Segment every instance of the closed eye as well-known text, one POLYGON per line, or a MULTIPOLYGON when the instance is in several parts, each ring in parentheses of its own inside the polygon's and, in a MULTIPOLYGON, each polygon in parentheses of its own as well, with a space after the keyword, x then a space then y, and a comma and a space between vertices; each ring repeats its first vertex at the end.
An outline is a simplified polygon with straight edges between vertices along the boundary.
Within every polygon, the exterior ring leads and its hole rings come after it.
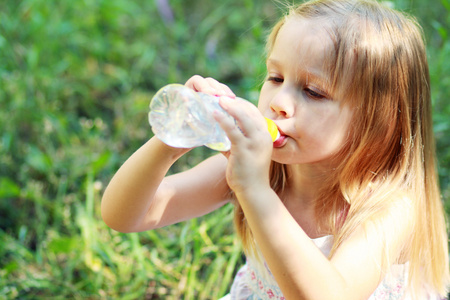
POLYGON ((311 98, 317 100, 321 100, 329 98, 324 94, 320 93, 309 88, 305 88, 304 90, 307 95, 311 98))
POLYGON ((285 80, 283 78, 270 76, 270 77, 267 78, 267 81, 271 81, 277 83, 281 83, 285 80))

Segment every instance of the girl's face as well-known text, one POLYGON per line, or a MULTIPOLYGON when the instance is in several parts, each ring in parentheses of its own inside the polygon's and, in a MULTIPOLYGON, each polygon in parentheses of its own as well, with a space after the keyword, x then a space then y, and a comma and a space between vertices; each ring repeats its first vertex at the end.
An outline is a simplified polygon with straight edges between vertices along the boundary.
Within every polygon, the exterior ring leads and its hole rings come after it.
POLYGON ((282 138, 274 144, 274 149, 272 159, 280 163, 291 164, 307 164, 325 162, 341 149, 348 135, 349 124, 352 116, 351 109, 332 93, 327 84, 329 77, 324 58, 331 54, 332 42, 321 23, 303 19, 290 17, 280 30, 267 61, 268 76, 261 90, 258 107, 265 116, 273 119, 279 128, 282 138))

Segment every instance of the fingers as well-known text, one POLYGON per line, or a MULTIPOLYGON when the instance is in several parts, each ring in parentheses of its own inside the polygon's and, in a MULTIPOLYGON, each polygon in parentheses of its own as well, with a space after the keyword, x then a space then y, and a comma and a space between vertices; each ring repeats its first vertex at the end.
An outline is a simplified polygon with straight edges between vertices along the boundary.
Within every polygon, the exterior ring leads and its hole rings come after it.
POLYGON ((266 124, 262 115, 255 105, 245 100, 239 98, 235 99, 231 99, 226 97, 221 97, 219 101, 221 107, 231 115, 236 121, 239 128, 239 134, 247 136, 256 130, 258 131, 261 129, 265 131, 266 129, 266 124))
POLYGON ((219 101, 221 107, 233 118, 226 118, 223 113, 216 112, 214 116, 221 127, 226 133, 231 142, 232 148, 235 152, 237 148, 254 151, 260 151, 257 149, 272 149, 273 144, 272 139, 267 129, 267 124, 262 115, 255 105, 245 100, 239 98, 233 99, 225 97, 221 97, 219 101))
POLYGON ((239 127, 234 120, 234 119, 227 116, 222 112, 217 110, 213 112, 213 116, 220 125, 221 127, 226 133, 231 142, 236 141, 241 138, 242 138, 243 134, 243 133, 239 127))
POLYGON ((218 81, 214 79, 209 77, 205 78, 199 75, 193 75, 185 84, 186 86, 198 92, 201 92, 217 96, 225 96, 233 98, 237 97, 235 95, 227 85, 223 84, 218 81))

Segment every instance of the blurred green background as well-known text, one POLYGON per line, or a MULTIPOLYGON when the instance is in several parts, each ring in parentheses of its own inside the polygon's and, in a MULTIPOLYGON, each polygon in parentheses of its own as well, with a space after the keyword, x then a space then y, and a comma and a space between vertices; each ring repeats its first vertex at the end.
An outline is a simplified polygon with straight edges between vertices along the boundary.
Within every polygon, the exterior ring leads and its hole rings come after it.
MULTIPOLYGON (((103 298, 138 299, 217 299, 228 291, 234 273, 243 260, 238 243, 233 232, 231 206, 227 206, 205 217, 158 230, 136 234, 122 234, 112 231, 102 222, 99 209, 102 192, 109 180, 121 163, 152 135, 147 119, 149 101, 156 90, 168 83, 184 83, 193 73, 213 77, 227 84, 240 96, 249 99, 257 99, 259 87, 264 75, 264 41, 268 30, 281 14, 284 8, 279 1, 222 0, 171 0, 140 1, 122 0, 0 0, 0 291, 0 299, 34 299, 45 298, 98 299, 103 298)), ((427 42, 432 81, 435 130, 437 138, 441 188, 448 215, 450 207, 450 0, 397 0, 389 3, 416 16, 423 26, 427 42)), ((204 147, 194 150, 177 162, 171 171, 179 171, 194 165, 212 153, 204 147)))

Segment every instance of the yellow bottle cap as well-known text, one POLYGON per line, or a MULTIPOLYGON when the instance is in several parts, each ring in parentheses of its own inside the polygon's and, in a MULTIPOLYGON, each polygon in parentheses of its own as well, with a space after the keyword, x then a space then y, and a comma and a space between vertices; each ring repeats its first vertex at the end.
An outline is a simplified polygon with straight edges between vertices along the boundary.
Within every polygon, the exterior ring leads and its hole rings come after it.
POLYGON ((275 142, 280 136, 278 129, 275 123, 271 119, 265 118, 266 122, 267 122, 268 130, 271 136, 273 142, 275 142))

